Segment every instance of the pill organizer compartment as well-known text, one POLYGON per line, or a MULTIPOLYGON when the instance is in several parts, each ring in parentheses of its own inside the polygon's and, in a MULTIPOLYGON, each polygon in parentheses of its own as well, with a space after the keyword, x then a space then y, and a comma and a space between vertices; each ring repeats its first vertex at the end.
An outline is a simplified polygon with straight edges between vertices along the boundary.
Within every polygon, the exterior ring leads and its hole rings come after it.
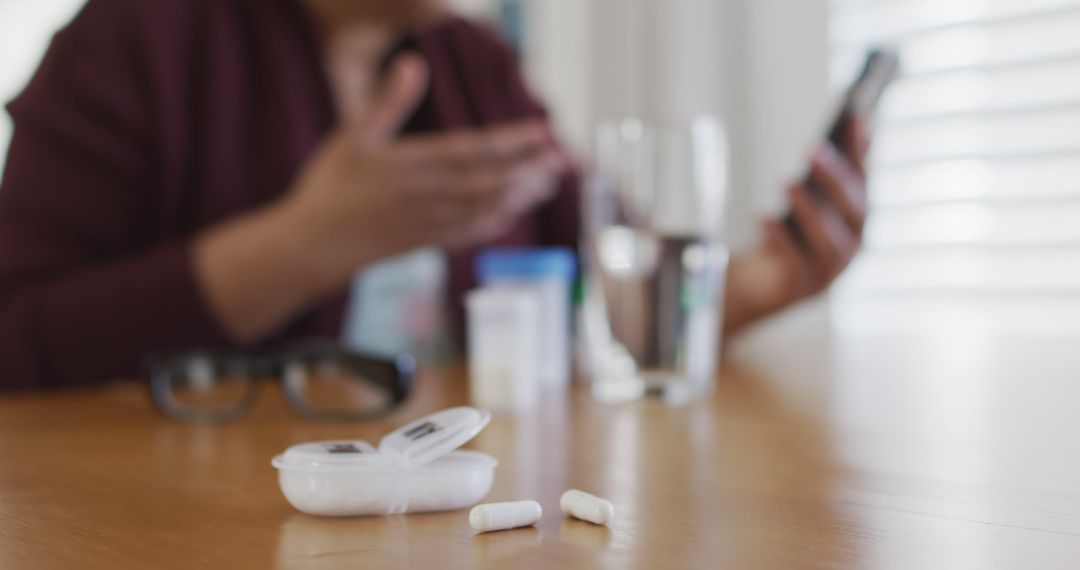
POLYGON ((302 512, 322 516, 382 515, 456 510, 477 504, 491 490, 497 461, 488 454, 456 450, 475 436, 491 419, 490 413, 472 408, 454 408, 415 421, 386 436, 377 449, 364 441, 332 441, 308 443, 291 447, 273 460, 273 466, 278 469, 281 489, 289 503, 302 512))

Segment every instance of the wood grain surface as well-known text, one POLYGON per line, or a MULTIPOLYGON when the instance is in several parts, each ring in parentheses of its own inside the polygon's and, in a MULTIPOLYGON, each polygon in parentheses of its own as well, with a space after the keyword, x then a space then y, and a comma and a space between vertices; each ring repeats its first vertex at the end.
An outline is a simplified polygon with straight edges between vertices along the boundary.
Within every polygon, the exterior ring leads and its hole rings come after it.
POLYGON ((679 409, 651 401, 617 408, 594 404, 582 388, 566 399, 552 398, 533 414, 498 417, 469 447, 494 454, 501 462, 489 501, 536 499, 546 510, 537 528, 478 535, 468 527, 467 511, 422 515, 324 520, 295 512, 281 496, 270 458, 292 444, 322 439, 359 438, 375 441, 393 428, 428 412, 467 402, 465 371, 460 365, 425 371, 417 397, 391 418, 367 424, 317 424, 295 416, 272 388, 263 391, 258 408, 243 421, 217 426, 178 424, 156 415, 138 384, 121 384, 97 390, 0 398, 0 569, 233 568, 731 568, 894 568, 899 569, 1080 568, 1080 339, 1023 337, 943 338, 881 335, 838 339, 826 346, 758 357, 759 365, 727 364, 711 400, 679 409), (567 488, 580 488, 608 498, 617 508, 611 528, 565 519, 558 510, 558 497, 567 488))

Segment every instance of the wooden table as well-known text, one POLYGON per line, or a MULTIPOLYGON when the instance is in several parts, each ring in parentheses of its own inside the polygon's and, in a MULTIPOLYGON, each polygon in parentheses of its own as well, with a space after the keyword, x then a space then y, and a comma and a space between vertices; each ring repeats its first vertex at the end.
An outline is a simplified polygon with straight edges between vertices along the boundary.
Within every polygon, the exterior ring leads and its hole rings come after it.
POLYGON ((467 512, 357 519, 319 519, 294 512, 280 494, 270 458, 291 444, 312 440, 359 437, 375 441, 392 428, 426 412, 467 402, 461 368, 427 372, 419 396, 391 419, 362 425, 324 425, 297 419, 270 390, 250 418, 224 426, 182 425, 157 417, 140 387, 123 385, 88 392, 12 397, 0 400, 0 568, 432 568, 892 568, 899 569, 1080 568, 1080 338, 880 336, 842 338, 739 359, 723 371, 713 400, 676 410, 654 402, 614 408, 594 405, 583 391, 527 417, 498 417, 471 445, 502 460, 490 501, 531 498, 542 502, 547 513, 537 528, 477 536, 468 526, 467 512), (564 519, 556 506, 561 491, 575 486, 612 499, 618 512, 610 529, 564 519))

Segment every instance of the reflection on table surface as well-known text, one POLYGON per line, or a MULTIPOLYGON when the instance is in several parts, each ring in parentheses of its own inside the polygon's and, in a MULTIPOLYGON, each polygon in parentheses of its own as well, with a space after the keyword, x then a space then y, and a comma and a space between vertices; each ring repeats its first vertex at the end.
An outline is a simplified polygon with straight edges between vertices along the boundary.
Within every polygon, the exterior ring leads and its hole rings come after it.
POLYGON ((489 501, 535 499, 546 508, 538 527, 477 536, 468 526, 467 511, 377 518, 322 519, 297 513, 281 497, 269 459, 294 442, 358 437, 372 442, 411 419, 437 409, 468 403, 462 366, 425 371, 417 397, 389 419, 357 425, 311 423, 294 416, 272 390, 266 390, 251 417, 219 426, 174 424, 154 414, 140 386, 123 385, 90 392, 7 397, 0 406, 0 568, 82 568, 219 566, 287 569, 355 567, 673 568, 696 567, 779 568, 1073 568, 1080 556, 1080 419, 1071 410, 1080 395, 1080 337, 1017 335, 895 335, 824 336, 736 354, 722 373, 713 399, 681 409, 650 402, 612 408, 594 404, 582 389, 567 399, 550 398, 533 414, 497 417, 469 446, 495 455, 501 462, 489 501), (568 488, 581 488, 612 500, 617 515, 610 529, 564 518, 558 510, 558 497, 568 488))

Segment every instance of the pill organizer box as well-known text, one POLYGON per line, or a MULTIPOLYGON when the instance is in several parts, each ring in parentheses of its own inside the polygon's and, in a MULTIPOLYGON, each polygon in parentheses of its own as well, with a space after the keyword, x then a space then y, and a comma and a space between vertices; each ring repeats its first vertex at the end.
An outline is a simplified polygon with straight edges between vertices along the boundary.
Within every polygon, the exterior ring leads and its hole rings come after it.
POLYGON ((486 496, 492 487, 497 460, 490 455, 457 449, 477 435, 491 420, 490 412, 463 407, 446 410, 415 421, 391 433, 381 440, 377 449, 366 441, 330 441, 307 443, 291 447, 273 459, 272 464, 278 471, 281 489, 289 503, 301 512, 321 516, 348 516, 383 515, 456 510, 475 505, 486 496))

